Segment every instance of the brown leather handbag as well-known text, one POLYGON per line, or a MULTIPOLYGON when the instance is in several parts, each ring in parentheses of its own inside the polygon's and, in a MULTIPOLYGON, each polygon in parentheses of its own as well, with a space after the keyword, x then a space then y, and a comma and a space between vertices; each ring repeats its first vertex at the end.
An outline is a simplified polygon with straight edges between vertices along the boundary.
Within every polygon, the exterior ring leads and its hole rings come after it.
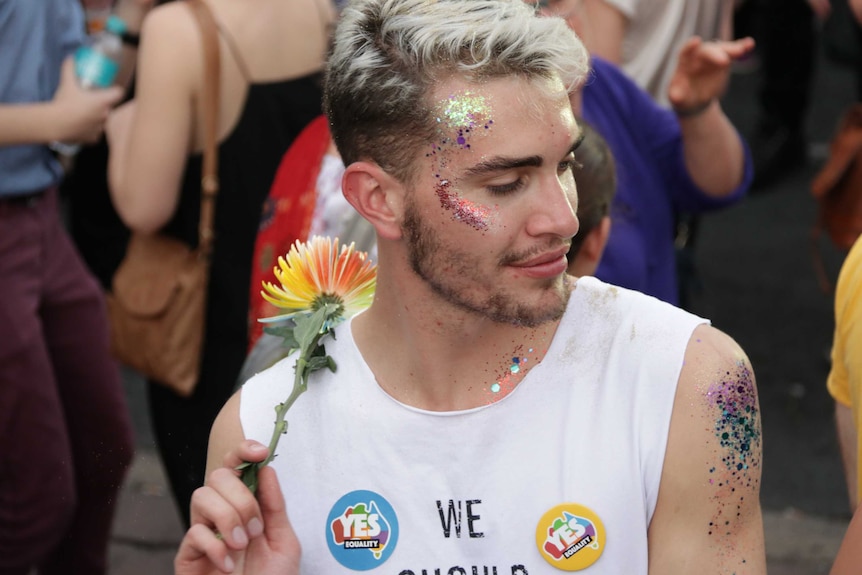
POLYGON ((812 193, 818 204, 818 214, 814 232, 817 236, 824 230, 834 245, 841 250, 849 250, 862 231, 862 104, 854 104, 845 113, 841 120, 838 130, 831 143, 828 160, 814 178, 811 189, 812 193))
POLYGON ((202 189, 198 247, 194 248, 167 235, 133 233, 125 256, 112 280, 112 289, 107 298, 111 330, 112 352, 120 361, 152 380, 168 387, 181 396, 191 396, 198 380, 202 351, 209 269, 213 238, 213 223, 216 197, 218 192, 218 161, 216 145, 219 75, 219 52, 216 23, 203 0, 187 0, 197 20, 202 34, 204 50, 204 89, 202 95, 205 141, 201 185, 202 189))

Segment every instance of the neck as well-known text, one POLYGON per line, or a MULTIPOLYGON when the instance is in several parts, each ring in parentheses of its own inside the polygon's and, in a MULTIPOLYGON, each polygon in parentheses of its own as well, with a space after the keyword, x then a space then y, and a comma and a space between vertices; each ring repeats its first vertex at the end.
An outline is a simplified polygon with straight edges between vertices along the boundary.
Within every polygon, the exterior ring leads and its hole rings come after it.
POLYGON ((496 322, 443 300, 418 278, 395 284, 382 271, 378 276, 375 300, 370 309, 353 322, 353 332, 358 347, 381 387, 398 401, 418 408, 435 411, 453 411, 473 408, 498 401, 513 391, 533 366, 541 362, 552 340, 560 320, 550 321, 535 327, 526 327, 496 322))

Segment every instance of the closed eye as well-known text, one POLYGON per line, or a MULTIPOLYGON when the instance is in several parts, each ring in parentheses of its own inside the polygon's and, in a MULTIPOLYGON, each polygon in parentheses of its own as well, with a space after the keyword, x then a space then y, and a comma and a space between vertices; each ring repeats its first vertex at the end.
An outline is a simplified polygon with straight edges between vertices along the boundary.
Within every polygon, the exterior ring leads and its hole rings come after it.
POLYGON ((522 188, 524 184, 524 179, 519 176, 516 180, 508 183, 495 185, 488 185, 487 188, 492 195, 499 196, 504 196, 517 191, 522 188))

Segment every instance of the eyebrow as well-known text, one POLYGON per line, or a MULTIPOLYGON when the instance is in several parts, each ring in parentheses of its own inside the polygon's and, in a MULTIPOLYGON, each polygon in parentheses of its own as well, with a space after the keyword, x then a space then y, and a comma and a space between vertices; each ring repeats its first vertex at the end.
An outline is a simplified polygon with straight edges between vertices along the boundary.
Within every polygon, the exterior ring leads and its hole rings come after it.
MULTIPOLYGON (((465 171, 465 175, 470 177, 486 175, 492 173, 527 167, 540 167, 544 164, 541 156, 530 156, 519 158, 513 158, 502 156, 498 156, 483 161, 469 168, 465 171)), ((585 136, 585 131, 580 131, 577 137, 568 151, 567 155, 573 153, 583 143, 585 136)))
POLYGON ((500 157, 498 156, 483 161, 467 169, 466 176, 479 176, 497 172, 526 167, 540 167, 543 161, 541 156, 530 156, 519 158, 500 157))

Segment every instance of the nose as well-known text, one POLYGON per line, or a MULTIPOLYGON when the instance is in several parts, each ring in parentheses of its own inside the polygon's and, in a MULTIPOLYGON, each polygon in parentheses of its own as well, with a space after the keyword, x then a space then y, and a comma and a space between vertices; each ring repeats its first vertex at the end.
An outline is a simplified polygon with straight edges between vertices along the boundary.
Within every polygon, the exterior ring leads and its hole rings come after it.
POLYGON ((550 177, 542 185, 539 193, 535 195, 535 202, 533 206, 533 211, 527 223, 527 232, 532 236, 552 235, 563 238, 571 238, 576 234, 579 228, 579 222, 576 215, 577 199, 577 193, 575 184, 570 171, 567 175, 550 177))

